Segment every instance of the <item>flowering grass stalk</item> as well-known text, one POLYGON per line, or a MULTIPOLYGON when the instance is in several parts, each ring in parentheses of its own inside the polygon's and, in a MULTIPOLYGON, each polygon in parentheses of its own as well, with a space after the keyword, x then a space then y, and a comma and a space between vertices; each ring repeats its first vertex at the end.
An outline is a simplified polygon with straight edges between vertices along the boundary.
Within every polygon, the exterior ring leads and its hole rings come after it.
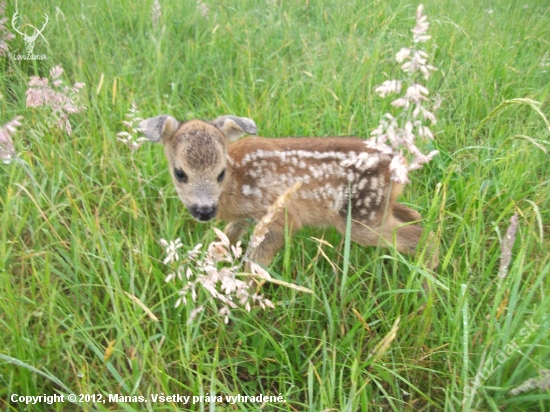
POLYGON ((209 17, 209 13, 210 11, 208 6, 207 3, 201 0, 197 0, 196 5, 198 11, 200 12, 201 16, 208 20, 209 17))
POLYGON ((13 141, 11 137, 16 133, 17 127, 21 126, 20 120, 22 119, 22 116, 16 116, 15 118, 4 125, 0 127, 0 159, 5 163, 9 163, 17 156, 14 146, 13 141))
POLYGON ((268 209, 268 211, 262 218, 256 226, 253 233, 248 253, 261 244, 269 230, 269 226, 273 223, 280 213, 283 212, 292 197, 298 190, 301 186, 303 182, 297 182, 289 188, 280 196, 276 200, 268 209))
POLYGON ((8 42, 12 40, 15 36, 8 30, 5 24, 8 19, 6 17, 2 17, 5 11, 5 3, 1 1, 0 6, 0 56, 6 56, 8 51, 8 42))
MULTIPOLYGON (((257 303, 262 309, 274 308, 274 303, 260 295, 250 292, 252 284, 251 279, 244 281, 237 278, 239 269, 241 265, 242 249, 239 242, 235 245, 231 245, 226 235, 218 229, 213 228, 219 240, 209 244, 205 254, 201 255, 202 244, 198 244, 184 255, 182 262, 174 273, 170 273, 165 279, 166 283, 175 280, 185 283, 175 304, 176 308, 182 304, 186 304, 190 300, 197 303, 200 290, 207 292, 208 300, 216 309, 219 315, 224 317, 224 323, 228 323, 231 310, 239 306, 250 312, 252 305, 257 303), (220 264, 226 264, 220 268, 220 264)), ((166 249, 167 257, 163 263, 168 264, 181 259, 178 250, 182 245, 179 239, 174 242, 168 242, 162 238, 161 243, 166 249)), ((205 309, 205 305, 201 304, 192 310, 187 323, 191 322, 205 309)))
POLYGON ((52 112, 56 115, 57 119, 56 123, 59 128, 66 131, 69 136, 72 132, 72 128, 69 120, 69 115, 83 111, 85 108, 76 104, 75 101, 78 97, 78 94, 85 84, 77 81, 72 87, 66 86, 60 78, 64 70, 60 64, 51 69, 50 74, 51 79, 32 76, 28 84, 29 88, 26 92, 27 96, 26 103, 27 107, 35 107, 46 106, 51 108, 52 112))
POLYGON ((439 153, 435 150, 425 155, 415 144, 415 137, 433 139, 434 135, 430 128, 436 123, 435 114, 427 109, 424 104, 428 100, 429 90, 419 82, 419 77, 427 79, 436 68, 428 64, 429 54, 420 46, 432 37, 427 34, 430 25, 423 13, 423 6, 419 5, 416 14, 416 26, 412 29, 413 37, 413 45, 408 48, 403 48, 396 54, 395 58, 401 69, 408 77, 404 80, 388 80, 375 88, 375 92, 383 98, 395 94, 399 94, 404 90, 403 94, 392 102, 392 106, 400 111, 396 114, 386 113, 375 130, 371 132, 371 138, 366 143, 368 147, 393 155, 390 167, 392 179, 400 183, 409 183, 408 172, 420 168, 439 153))
POLYGON ((550 390, 550 369, 542 369, 539 371, 540 377, 532 378, 527 380, 517 387, 509 391, 510 395, 516 396, 524 392, 530 391, 535 389, 539 389, 541 391, 546 391, 550 390))
MULTIPOLYGON (((263 241, 271 224, 285 208, 293 195, 299 188, 302 183, 297 183, 288 189, 271 205, 266 214, 257 225, 249 246, 244 256, 240 241, 235 245, 231 245, 226 235, 218 229, 214 228, 218 241, 213 242, 208 245, 205 253, 201 256, 202 243, 197 245, 181 257, 178 250, 183 246, 179 238, 174 241, 168 241, 162 238, 160 242, 165 249, 167 256, 162 263, 167 264, 183 261, 176 270, 165 278, 165 282, 176 281, 184 282, 184 286, 180 291, 175 307, 185 304, 190 300, 197 303, 200 289, 206 291, 208 295, 208 299, 215 307, 219 315, 224 317, 224 322, 228 323, 231 310, 241 306, 249 313, 253 305, 257 304, 261 309, 274 308, 274 304, 269 300, 260 294, 252 292, 255 280, 261 285, 267 281, 307 293, 313 293, 309 289, 285 282, 273 279, 264 268, 247 258, 263 241), (251 273, 243 273, 239 271, 246 262, 251 273)), ((192 310, 188 322, 192 322, 198 314, 205 310, 205 305, 201 304, 192 310)))
POLYGON ((140 132, 138 125, 143 119, 139 117, 139 111, 135 102, 132 102, 131 108, 130 108, 128 113, 125 116, 129 119, 122 122, 127 128, 128 132, 121 132, 117 133, 117 140, 125 144, 133 151, 135 151, 141 147, 148 139, 144 137, 137 137, 140 132))
POLYGON ((153 28, 157 28, 162 14, 161 7, 159 0, 154 0, 154 1, 151 7, 151 18, 153 26, 153 28))
POLYGON ((498 274, 498 278, 503 279, 507 276, 508 270, 512 257, 512 249, 515 241, 518 222, 518 216, 517 211, 512 217, 510 221, 510 225, 508 228, 504 238, 502 239, 501 246, 501 258, 499 270, 498 274))

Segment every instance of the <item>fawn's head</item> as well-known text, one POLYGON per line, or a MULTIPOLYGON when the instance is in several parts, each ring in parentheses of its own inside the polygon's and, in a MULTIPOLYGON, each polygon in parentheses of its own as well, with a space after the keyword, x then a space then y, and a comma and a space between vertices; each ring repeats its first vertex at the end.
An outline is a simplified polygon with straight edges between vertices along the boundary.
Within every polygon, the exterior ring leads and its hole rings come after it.
POLYGON ((218 206, 218 200, 224 187, 227 161, 227 146, 229 142, 235 140, 246 133, 257 133, 256 123, 250 119, 231 116, 222 116, 210 122, 195 120, 187 122, 180 122, 170 116, 163 115, 144 120, 139 125, 140 130, 149 140, 163 144, 173 180, 180 199, 189 210, 194 218, 202 222, 208 221, 215 217, 218 206))

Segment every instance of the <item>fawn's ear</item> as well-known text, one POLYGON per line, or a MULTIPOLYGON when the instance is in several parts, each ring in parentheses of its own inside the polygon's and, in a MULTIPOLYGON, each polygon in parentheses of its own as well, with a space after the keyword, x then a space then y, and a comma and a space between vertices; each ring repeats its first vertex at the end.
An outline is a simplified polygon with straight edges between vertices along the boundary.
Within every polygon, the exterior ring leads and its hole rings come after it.
POLYGON ((180 125, 180 122, 168 115, 162 115, 144 120, 138 124, 139 131, 145 135, 150 141, 163 143, 163 140, 173 135, 180 125))
POLYGON ((221 131, 227 138, 230 142, 237 139, 246 133, 251 134, 255 134, 257 131, 257 127, 255 123, 252 119, 242 117, 238 117, 229 115, 219 117, 213 121, 211 123, 221 131))

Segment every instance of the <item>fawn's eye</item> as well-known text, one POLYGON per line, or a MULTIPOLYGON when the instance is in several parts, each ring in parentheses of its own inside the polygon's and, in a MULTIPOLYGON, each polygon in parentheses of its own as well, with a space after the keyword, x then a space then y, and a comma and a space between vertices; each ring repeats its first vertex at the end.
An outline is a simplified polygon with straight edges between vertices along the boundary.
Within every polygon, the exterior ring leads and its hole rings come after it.
POLYGON ((222 182, 224 180, 225 176, 225 168, 219 175, 217 179, 218 182, 222 182))
POLYGON ((188 179, 187 175, 180 169, 174 169, 174 174, 176 178, 178 181, 183 183, 187 183, 188 179))

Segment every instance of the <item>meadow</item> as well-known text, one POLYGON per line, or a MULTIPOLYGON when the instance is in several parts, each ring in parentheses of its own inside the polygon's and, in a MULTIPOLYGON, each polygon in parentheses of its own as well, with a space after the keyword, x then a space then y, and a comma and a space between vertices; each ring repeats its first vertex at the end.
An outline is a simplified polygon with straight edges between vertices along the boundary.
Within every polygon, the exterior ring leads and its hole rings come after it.
POLYGON ((175 307, 181 285, 164 281, 169 271, 160 239, 181 239, 183 252, 215 240, 213 227, 224 228, 223 222, 198 224, 177 198, 161 146, 147 143, 134 152, 116 139, 134 102, 142 118, 167 113, 183 120, 232 114, 255 119, 260 137, 356 135, 367 139, 391 103, 372 92, 377 85, 400 74, 394 55, 410 41, 417 3, 400 0, 194 1, 160 0, 161 14, 157 22, 151 16, 152 1, 18 1, 7 4, 5 27, 15 34, 6 57, 0 56, 0 126, 19 115, 24 116, 13 140, 18 159, 0 166, 0 408, 5 411, 133 410, 246 411, 550 411, 550 294, 550 163, 550 7, 546 0, 461 1, 427 0, 424 4, 431 25, 426 49, 436 70, 424 84, 438 103, 435 139, 422 147, 441 152, 427 166, 414 172, 400 201, 421 213, 424 227, 438 239, 440 264, 434 272, 427 269, 422 257, 402 256, 392 250, 358 246, 333 230, 304 229, 288 240, 269 268, 272 277, 310 289, 313 294, 266 283, 261 292, 275 304, 275 309, 234 310, 228 323, 213 310, 205 310, 187 322, 200 300, 175 307), (86 83, 78 94, 78 104, 87 109, 70 115, 71 135, 52 124, 50 109, 25 105, 30 76, 49 77, 50 69, 61 63, 63 84, 86 83), (17 8, 23 23, 41 27, 45 12, 50 18, 33 51, 45 60, 19 60, 13 57, 26 51, 22 36, 13 32, 10 21, 17 8), (13 395, 95 394, 83 402, 26 405, 13 400, 13 395), (508 268, 500 268, 507 231, 517 213, 517 229, 508 268), (280 400, 227 402, 225 396, 278 396, 280 400), (152 402, 152 394, 191 396, 187 402, 176 399, 152 402))

